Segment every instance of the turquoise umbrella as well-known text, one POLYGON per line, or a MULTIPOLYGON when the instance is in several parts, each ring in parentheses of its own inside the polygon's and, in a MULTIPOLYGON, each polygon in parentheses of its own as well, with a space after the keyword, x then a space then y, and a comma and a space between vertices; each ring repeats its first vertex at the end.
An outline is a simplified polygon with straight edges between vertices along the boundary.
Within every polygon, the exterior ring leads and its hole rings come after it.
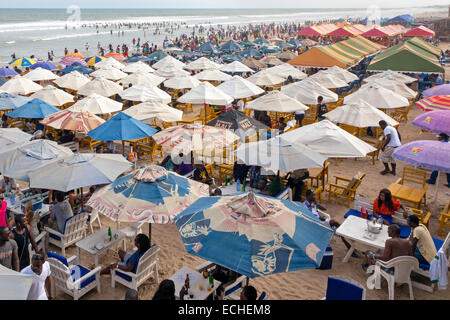
POLYGON ((17 118, 21 118, 42 119, 46 117, 46 116, 61 111, 57 108, 40 99, 36 98, 27 102, 21 106, 14 110, 6 114, 8 117, 17 118))

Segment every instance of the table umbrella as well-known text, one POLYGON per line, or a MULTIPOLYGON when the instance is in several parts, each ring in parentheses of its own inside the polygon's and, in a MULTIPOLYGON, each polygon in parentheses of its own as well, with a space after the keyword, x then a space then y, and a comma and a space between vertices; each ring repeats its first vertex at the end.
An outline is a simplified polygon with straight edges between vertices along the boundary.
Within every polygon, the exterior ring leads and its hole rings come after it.
POLYGON ((14 271, 1 265, 0 266, 0 300, 27 300, 29 292, 33 283, 33 276, 14 271))
POLYGON ((141 55, 137 54, 136 54, 131 57, 123 61, 123 62, 128 63, 145 62, 151 62, 152 60, 146 56, 141 55))
POLYGON ((317 44, 317 42, 310 39, 302 39, 304 40, 300 40, 300 41, 304 46, 311 47, 317 44))
POLYGON ((140 72, 151 73, 155 72, 155 70, 147 64, 143 62, 139 61, 138 62, 132 63, 126 66, 122 71, 124 72, 131 73, 140 72))
POLYGON ((255 47, 257 46, 253 43, 248 41, 243 41, 245 42, 241 42, 240 45, 246 48, 249 47, 255 47))
POLYGON ((262 70, 253 75, 248 78, 248 82, 249 81, 259 86, 273 86, 281 83, 285 81, 286 80, 282 77, 269 72, 266 70, 262 70))
POLYGON ((204 197, 199 199, 175 218, 175 222, 187 251, 192 254, 252 278, 290 271, 316 268, 320 265, 326 249, 333 234, 333 230, 327 227, 312 215, 303 203, 257 195, 250 192, 241 195, 217 197, 204 197))
POLYGON ((220 68, 220 71, 225 72, 236 73, 247 72, 254 73, 255 71, 244 64, 238 61, 234 61, 230 63, 225 65, 220 68))
POLYGON ((266 69, 266 71, 282 77, 286 80, 289 76, 295 79, 302 80, 308 78, 307 74, 287 63, 285 63, 280 65, 272 67, 266 69))
POLYGON ((85 61, 86 62, 88 66, 93 66, 97 63, 101 61, 106 59, 105 57, 101 56, 94 56, 92 57, 86 58, 85 61))
POLYGON ((435 111, 430 111, 416 117, 412 123, 414 125, 427 131, 431 131, 435 133, 445 133, 450 135, 450 110, 437 110, 435 111))
POLYGON ((193 76, 199 80, 206 81, 224 81, 229 80, 233 77, 221 71, 215 69, 213 70, 205 70, 199 73, 193 76))
POLYGON ((107 97, 110 97, 123 91, 123 87, 116 83, 111 81, 104 78, 97 78, 87 83, 78 89, 78 94, 88 96, 94 93, 107 97))
POLYGON ((245 107, 250 109, 262 111, 285 112, 305 111, 309 108, 294 98, 292 98, 278 90, 273 90, 262 96, 258 98, 247 103, 245 107))
POLYGON ((182 103, 201 104, 224 105, 231 103, 234 99, 230 96, 208 82, 203 82, 195 88, 193 88, 185 94, 178 98, 178 102, 182 103))
POLYGON ((118 80, 122 79, 128 76, 127 74, 116 68, 112 67, 107 68, 105 67, 106 68, 101 68, 97 70, 90 74, 90 76, 97 78, 101 77, 106 79, 115 81, 118 80))
POLYGON ((163 77, 161 77, 155 74, 150 73, 143 71, 140 71, 133 73, 123 78, 120 82, 125 86, 129 86, 130 84, 134 86, 139 86, 152 87, 157 86, 162 83, 166 79, 163 77))
POLYGON ((81 74, 88 74, 94 72, 94 70, 88 67, 84 66, 77 62, 63 69, 59 70, 59 72, 65 75, 66 75, 73 72, 77 72, 81 74))
POLYGON ((219 52, 212 43, 208 42, 201 45, 195 49, 196 52, 207 53, 218 54, 219 52))
POLYGON ((21 106, 6 114, 8 117, 17 118, 21 118, 42 119, 46 117, 46 116, 60 111, 61 110, 38 98, 34 98, 21 106))
MULTIPOLYGON (((8 81, 8 79, 7 79, 0 77, 0 87, 8 81)), ((3 92, 1 91, 0 91, 1 94, 3 92)))
POLYGON ((77 71, 73 71, 53 81, 56 84, 61 88, 65 88, 77 91, 80 88, 87 83, 90 82, 89 78, 88 78, 77 71))
POLYGON ((396 93, 377 84, 372 83, 370 85, 362 87, 355 92, 349 95, 345 96, 344 101, 346 104, 359 101, 361 99, 378 108, 383 109, 393 109, 402 107, 406 107, 410 105, 408 99, 396 93))
POLYGON ((201 83, 198 79, 192 76, 183 76, 179 77, 174 77, 165 81, 164 82, 164 86, 168 88, 175 89, 191 89, 197 86, 201 83))
POLYGON ((0 92, 0 110, 7 110, 14 109, 26 103, 27 102, 32 100, 32 98, 20 96, 18 95, 2 92, 1 94, 0 92))
POLYGON ((125 65, 115 59, 111 57, 110 57, 96 63, 94 66, 96 69, 101 68, 108 68, 113 67, 118 69, 121 70, 125 68, 125 65))
POLYGON ((149 87, 145 86, 138 85, 134 86, 133 86, 119 93, 122 99, 132 101, 140 101, 140 102, 152 100, 153 101, 158 101, 166 104, 171 102, 171 96, 164 91, 154 86, 149 87))
POLYGON ((132 167, 132 163, 126 160, 122 155, 116 154, 84 154, 74 154, 63 158, 42 167, 29 173, 31 188, 36 188, 57 190, 65 192, 76 189, 90 186, 108 184, 114 181, 120 175, 132 167))
POLYGON ((4 84, 0 87, 0 91, 2 91, 11 94, 16 94, 27 95, 42 89, 43 88, 41 85, 37 84, 31 80, 19 76, 15 76, 15 77, 9 80, 4 84))
MULTIPOLYGON (((420 101, 416 102, 416 104, 420 109, 425 111, 442 110, 450 110, 450 95, 437 95, 439 96, 434 96, 427 98, 421 99, 420 101)), ((2 88, 1 86, 0 89, 2 88)))
POLYGON ((145 122, 143 123, 149 122, 152 118, 157 118, 162 121, 169 122, 177 121, 181 121, 183 113, 182 111, 169 106, 160 102, 154 101, 147 101, 131 107, 125 110, 124 113, 136 119, 145 122))
POLYGON ((218 64, 205 57, 201 57, 183 67, 188 70, 195 70, 193 71, 203 70, 218 69, 222 66, 218 64))
POLYGON ((319 83, 323 86, 328 89, 333 88, 339 88, 346 87, 348 86, 347 82, 346 82, 333 74, 326 71, 326 70, 322 70, 309 77, 309 79, 313 80, 319 83))
POLYGON ((33 98, 38 98, 46 102, 51 105, 56 106, 61 106, 67 103, 75 101, 74 100, 74 96, 65 92, 65 91, 59 89, 51 85, 49 85, 31 95, 30 98, 35 99, 33 98))
POLYGON ((369 83, 382 78, 387 77, 392 77, 396 79, 405 83, 411 83, 415 81, 417 81, 417 79, 406 75, 402 73, 393 71, 391 70, 387 70, 382 72, 381 73, 375 74, 364 79, 363 81, 369 83))
POLYGON ((284 62, 277 58, 278 57, 272 56, 267 56, 263 58, 262 57, 261 62, 262 62, 268 65, 276 66, 278 65, 282 65, 284 62))
POLYGON ((178 68, 179 69, 183 68, 185 65, 184 63, 173 57, 169 55, 167 55, 159 61, 152 65, 153 68, 159 70, 157 69, 162 69, 170 66, 174 66, 178 68))
POLYGON ((282 61, 288 61, 296 57, 296 54, 290 51, 284 51, 282 52, 277 54, 276 57, 282 61))
POLYGON ((36 61, 25 57, 21 57, 23 58, 19 58, 15 59, 8 63, 10 65, 21 67, 29 67, 36 63, 36 61))
POLYGON ((255 44, 258 45, 266 44, 270 44, 270 42, 266 39, 262 37, 259 38, 252 42, 255 44))
POLYGON ((240 45, 233 40, 229 40, 220 47, 220 50, 225 52, 229 52, 238 51, 243 49, 240 45))
POLYGON ((67 57, 62 58, 59 63, 67 67, 72 65, 76 63, 83 66, 87 66, 87 64, 84 59, 85 58, 75 57, 69 57, 65 56, 67 57))
POLYGON ((169 78, 180 76, 188 76, 191 74, 177 66, 173 65, 166 65, 168 66, 162 66, 154 73, 160 77, 169 78))
POLYGON ((56 74, 46 69, 40 68, 40 67, 31 71, 23 76, 23 78, 28 79, 34 81, 53 80, 54 80, 60 77, 56 75, 56 74))
POLYGON ((241 77, 236 75, 231 79, 224 82, 216 87, 221 90, 235 99, 247 98, 261 94, 265 92, 261 88, 249 81, 241 77))
POLYGON ((298 142, 302 143, 311 149, 329 158, 333 157, 344 158, 365 157, 367 154, 376 150, 375 148, 335 125, 328 120, 322 120, 322 121, 301 127, 279 135, 285 140, 292 142, 298 142))
POLYGON ((449 95, 450 97, 450 84, 443 84, 441 85, 435 86, 424 91, 422 92, 423 96, 427 98, 435 96, 444 95, 449 95))
POLYGON ((151 61, 158 61, 163 59, 164 57, 168 56, 168 54, 162 50, 158 50, 158 51, 152 53, 147 56, 147 57, 151 59, 151 61))
POLYGON ((249 48, 247 49, 242 51, 240 54, 245 57, 252 57, 261 58, 263 55, 257 50, 253 48, 249 48))
POLYGON ((253 69, 258 70, 263 69, 267 67, 267 65, 259 60, 257 60, 252 57, 249 57, 244 60, 241 61, 243 64, 253 69))
POLYGON ((1 69, 0 67, 0 77, 8 77, 20 75, 14 70, 6 67, 2 67, 1 69))
POLYGON ((106 121, 103 119, 87 111, 77 112, 67 109, 56 113, 54 113, 44 118, 40 123, 45 125, 50 126, 56 129, 77 131, 79 132, 86 133, 94 129, 106 121))
POLYGON ((29 68, 31 69, 42 68, 51 71, 58 70, 58 67, 53 64, 52 62, 48 61, 46 62, 38 62, 34 64, 29 68))
POLYGON ((326 103, 334 102, 338 101, 338 95, 335 93, 324 87, 320 84, 308 78, 307 79, 289 84, 281 87, 281 92, 290 97, 296 99, 304 104, 313 105, 317 104, 317 100, 318 96, 323 96, 323 102, 326 103))
POLYGON ((83 99, 77 101, 77 102, 67 109, 74 112, 82 112, 87 111, 93 114, 103 114, 116 112, 122 110, 124 104, 111 99, 94 93, 90 95, 83 99))
POLYGON ((359 80, 358 76, 351 72, 345 69, 341 68, 337 66, 333 66, 333 67, 327 69, 328 72, 343 80, 347 83, 348 83, 359 80))
POLYGON ((160 166, 153 165, 149 165, 117 179, 112 183, 95 192, 88 201, 87 204, 97 211, 115 221, 132 222, 149 222, 149 235, 151 240, 151 223, 165 224, 173 223, 175 217, 200 197, 209 196, 209 186, 205 184, 181 176, 160 166))
POLYGON ((375 84, 379 85, 396 93, 408 99, 412 99, 416 97, 418 93, 410 88, 402 82, 396 80, 390 77, 386 77, 374 81, 368 84, 364 84, 361 88, 364 88, 373 84, 375 84))
POLYGON ((126 60, 126 57, 119 53, 113 52, 112 52, 105 54, 105 57, 112 58, 113 58, 118 61, 122 61, 126 60))
POLYGON ((302 45, 302 43, 294 37, 292 38, 287 42, 291 44, 292 44, 296 47, 301 47, 302 45))
POLYGON ((8 148, 18 146, 30 141, 32 137, 32 135, 27 133, 23 131, 18 128, 0 128, 0 143, 3 147, 4 148, 8 148))
POLYGON ((68 54, 64 57, 75 57, 83 59, 87 59, 85 58, 87 57, 79 52, 75 52, 73 53, 68 54))

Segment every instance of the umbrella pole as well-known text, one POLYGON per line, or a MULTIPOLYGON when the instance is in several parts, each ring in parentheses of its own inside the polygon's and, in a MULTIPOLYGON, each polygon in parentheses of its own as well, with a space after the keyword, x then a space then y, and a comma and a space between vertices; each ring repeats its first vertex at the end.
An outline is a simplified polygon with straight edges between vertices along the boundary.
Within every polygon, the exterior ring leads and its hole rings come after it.
POLYGON ((149 232, 148 230, 148 235, 150 242, 150 246, 151 244, 151 223, 148 223, 149 228, 148 226, 149 232))
POLYGON ((438 206, 437 201, 439 185, 440 172, 438 170, 438 174, 436 180, 435 194, 434 199, 434 206, 437 212, 438 206))

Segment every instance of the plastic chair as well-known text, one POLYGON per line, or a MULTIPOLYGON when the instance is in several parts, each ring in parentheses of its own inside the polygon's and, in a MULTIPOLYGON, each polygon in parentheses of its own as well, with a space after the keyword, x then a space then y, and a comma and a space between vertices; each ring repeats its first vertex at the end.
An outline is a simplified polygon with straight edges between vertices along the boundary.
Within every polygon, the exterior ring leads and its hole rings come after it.
POLYGON ((354 280, 346 277, 340 276, 335 276, 331 277, 328 277, 327 289, 325 298, 322 300, 365 300, 366 296, 366 292, 364 287, 354 280))

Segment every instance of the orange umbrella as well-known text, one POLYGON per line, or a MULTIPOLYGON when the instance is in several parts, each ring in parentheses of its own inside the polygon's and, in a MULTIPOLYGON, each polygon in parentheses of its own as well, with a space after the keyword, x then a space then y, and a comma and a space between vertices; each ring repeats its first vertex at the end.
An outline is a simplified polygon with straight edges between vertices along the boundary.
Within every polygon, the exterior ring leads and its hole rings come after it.
POLYGON ((127 58, 126 57, 119 53, 114 52, 110 52, 105 55, 105 57, 111 57, 119 61, 123 61, 127 58))
POLYGON ((94 129, 106 121, 103 119, 87 111, 80 112, 76 112, 69 110, 64 110, 59 112, 54 113, 44 118, 41 122, 42 124, 50 126, 56 129, 69 130, 77 131, 86 133, 94 129))
POLYGON ((65 57, 78 57, 82 59, 86 59, 86 56, 78 52, 74 52, 76 53, 71 53, 66 55, 65 57))

